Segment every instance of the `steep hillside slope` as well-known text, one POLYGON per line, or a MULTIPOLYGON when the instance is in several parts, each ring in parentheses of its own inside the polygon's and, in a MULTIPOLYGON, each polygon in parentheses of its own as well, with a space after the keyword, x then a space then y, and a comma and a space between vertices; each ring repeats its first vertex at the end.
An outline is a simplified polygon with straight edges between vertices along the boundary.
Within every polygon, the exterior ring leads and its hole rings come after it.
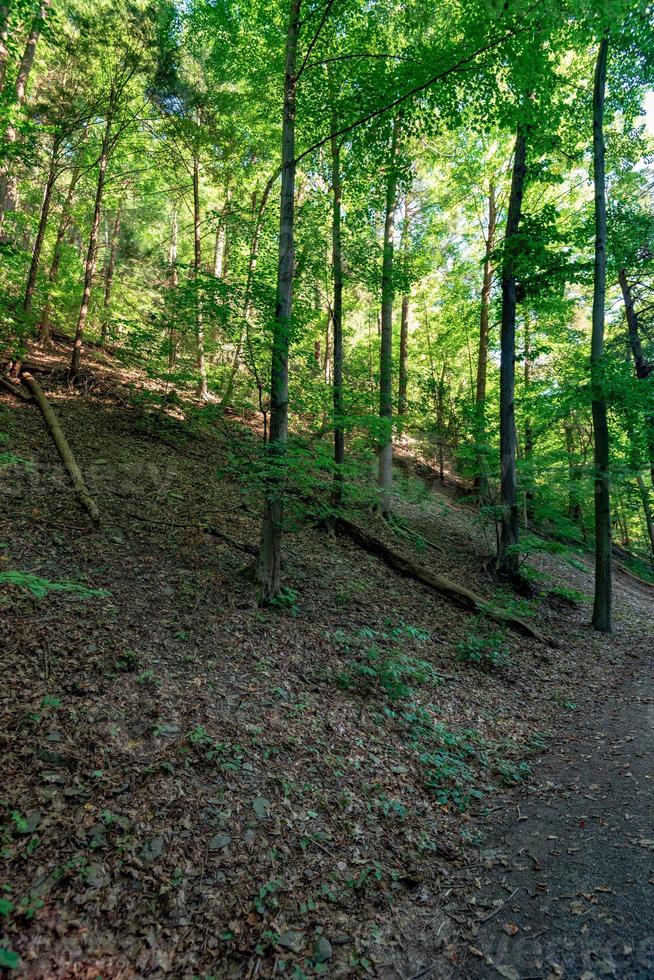
MULTIPOLYGON (((513 609, 560 644, 554 650, 449 604, 431 591, 395 573, 345 536, 329 536, 296 509, 283 554, 287 599, 277 609, 258 609, 251 571, 260 518, 257 494, 230 472, 255 439, 247 425, 233 419, 197 427, 190 403, 169 414, 144 408, 117 367, 96 362, 88 388, 72 393, 59 383, 62 360, 57 353, 41 358, 39 379, 50 397, 102 513, 96 529, 79 506, 36 407, 1 393, 0 428, 7 434, 2 475, 1 711, 3 775, 1 799, 4 948, 20 957, 15 974, 26 977, 250 976, 382 973, 401 959, 403 941, 394 926, 420 912, 441 913, 479 860, 476 820, 510 803, 512 787, 530 780, 535 757, 565 729, 573 712, 586 716, 615 691, 654 646, 652 590, 630 578, 617 577, 616 635, 610 640, 588 630, 591 574, 552 556, 537 559, 545 586, 532 601, 506 593, 487 570, 492 541, 473 513, 414 477, 399 479, 395 507, 403 525, 436 545, 380 527, 369 513, 357 517, 410 557, 513 609)), ((453 916, 445 932, 451 961, 459 955, 453 916)))

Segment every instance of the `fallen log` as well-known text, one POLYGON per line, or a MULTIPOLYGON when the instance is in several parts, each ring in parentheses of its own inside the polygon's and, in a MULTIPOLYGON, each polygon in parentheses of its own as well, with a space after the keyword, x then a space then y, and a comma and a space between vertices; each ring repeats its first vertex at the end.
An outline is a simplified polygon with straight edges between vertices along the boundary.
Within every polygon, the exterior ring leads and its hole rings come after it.
POLYGON ((636 582, 649 588, 654 588, 654 583, 643 578, 637 575, 621 562, 614 559, 615 564, 619 571, 636 582))
POLYGON ((537 640, 543 644, 556 648, 560 645, 551 638, 545 636, 529 624, 506 610, 498 608, 477 594, 447 578, 433 573, 428 569, 417 565, 406 557, 390 548, 380 539, 366 532, 347 518, 341 516, 337 519, 336 526, 360 547, 379 558, 387 565, 405 576, 421 583, 453 603, 469 611, 482 613, 494 621, 505 625, 516 632, 537 640))
POLYGON ((0 387, 12 394, 16 397, 24 401, 29 402, 33 400, 31 394, 20 386, 13 383, 1 375, 0 376, 0 387))
POLYGON ((41 412, 58 451, 62 462, 71 479, 78 498, 94 522, 98 523, 100 516, 97 505, 90 495, 75 457, 71 450, 57 417, 43 391, 38 383, 29 372, 24 370, 21 376, 22 381, 35 400, 41 412))

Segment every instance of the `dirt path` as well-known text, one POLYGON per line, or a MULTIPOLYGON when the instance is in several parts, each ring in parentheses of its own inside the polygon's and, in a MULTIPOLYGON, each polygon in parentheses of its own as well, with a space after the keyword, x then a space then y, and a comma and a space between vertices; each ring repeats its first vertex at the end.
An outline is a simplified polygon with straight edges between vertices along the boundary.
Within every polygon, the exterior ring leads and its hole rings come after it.
POLYGON ((430 922, 439 954, 429 956, 427 928, 421 937, 421 955, 404 962, 401 976, 478 980, 500 976, 513 980, 554 980, 559 977, 592 980, 603 977, 638 980, 654 977, 654 774, 651 760, 654 741, 654 693, 652 689, 654 638, 650 632, 624 685, 593 712, 577 711, 557 742, 533 765, 537 780, 517 798, 506 799, 508 809, 474 822, 480 838, 479 863, 466 869, 476 880, 448 908, 446 915, 430 922))

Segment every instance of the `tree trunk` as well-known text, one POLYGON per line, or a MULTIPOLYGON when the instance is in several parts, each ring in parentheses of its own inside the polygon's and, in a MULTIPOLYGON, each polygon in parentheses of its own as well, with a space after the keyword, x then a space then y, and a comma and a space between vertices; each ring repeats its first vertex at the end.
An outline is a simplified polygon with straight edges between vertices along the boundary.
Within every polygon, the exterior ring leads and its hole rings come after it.
MULTIPOLYGON (((620 269, 618 276, 625 307, 628 330, 629 343, 633 358, 636 375, 640 381, 652 383, 650 377, 654 369, 653 365, 644 357, 640 337, 640 326, 630 286, 625 269, 620 269)), ((646 436, 648 448, 650 473, 653 486, 654 484, 654 413, 648 411, 646 415, 646 436)))
MULTIPOLYGON (((342 505, 343 492, 344 434, 343 420, 344 416, 343 369, 343 282, 341 226, 342 193, 340 163, 340 153, 341 147, 337 137, 331 137, 332 185, 332 266, 333 288, 332 313, 333 335, 333 401, 334 423, 334 476, 332 500, 335 507, 342 505)), ((335 121, 332 119, 332 129, 336 129, 335 121)))
POLYGON ((524 480, 525 484, 524 503, 524 526, 526 532, 533 519, 533 505, 534 499, 532 462, 534 443, 532 422, 529 401, 531 382, 531 335, 529 317, 525 312, 524 323, 524 355, 523 374, 525 405, 524 452, 524 480))
POLYGON ((8 35, 10 16, 10 7, 8 2, 0 2, 0 96, 4 87, 8 55, 8 35))
POLYGON ((498 567, 500 571, 513 577, 517 577, 519 566, 517 547, 519 540, 519 511, 517 497, 516 465, 515 392, 516 283, 515 274, 515 242, 520 223, 526 166, 526 142, 524 132, 519 127, 515 142, 513 169, 506 229, 502 273, 502 304, 500 382, 500 452, 502 517, 498 556, 498 567))
POLYGON ((579 489, 579 485, 581 478, 581 471, 575 457, 574 440, 574 435, 572 425, 566 422, 564 426, 566 445, 566 451, 568 459, 569 486, 568 487, 568 516, 571 521, 582 524, 582 531, 585 537, 582 520, 581 501, 579 489))
MULTIPOLYGON (((405 286, 406 291, 403 293, 401 307, 399 360, 398 373, 398 436, 402 435, 404 419, 407 409, 408 371, 408 340, 409 324, 410 294, 408 286, 405 286)), ((408 282, 408 259, 410 236, 410 217, 409 213, 410 201, 408 193, 405 199, 401 246, 405 277, 408 282)))
POLYGON ((38 229, 33 249, 31 262, 23 302, 23 309, 26 314, 30 313, 35 289, 45 235, 50 209, 53 189, 57 176, 57 158, 59 147, 59 142, 56 138, 53 144, 48 175, 47 177, 41 209, 38 229))
POLYGON ((112 121, 112 115, 109 111, 106 120, 100 157, 93 216, 84 268, 84 285, 77 325, 71 362, 68 374, 69 385, 74 382, 79 372, 81 360, 83 337, 88 315, 97 257, 98 236, 111 137, 112 121))
POLYGON ((228 218, 231 207, 231 188, 228 187, 225 200, 222 211, 216 231, 214 254, 214 276, 218 279, 226 279, 228 270, 229 254, 229 235, 228 218))
POLYGON ((593 99, 593 148, 595 204, 595 246, 591 357, 592 411, 594 434, 595 506, 595 590, 592 623, 594 629, 610 633, 612 626, 611 508, 610 499, 609 439, 606 401, 603 388, 602 369, 604 346, 605 300, 606 288, 606 249, 607 229, 605 173, 605 152, 603 126, 608 40, 603 37, 599 47, 595 73, 593 99))
POLYGON ((81 175, 81 168, 77 165, 73 171, 60 218, 48 276, 47 292, 38 328, 39 338, 39 343, 45 346, 50 345, 50 336, 51 326, 50 319, 52 290, 58 278, 65 237, 70 224, 72 204, 76 187, 81 175))
POLYGON ((109 244, 109 251, 105 273, 105 277, 102 322, 101 327, 100 346, 104 346, 107 338, 111 298, 119 236, 120 232, 122 203, 117 209, 111 234, 109 244))
POLYGON ((201 228, 200 205, 199 170, 199 159, 196 153, 193 159, 193 205, 194 227, 194 273, 197 358, 197 365, 199 374, 198 395, 202 400, 208 399, 208 394, 204 340, 204 332, 201 297, 201 228))
POLYGON ((392 134, 387 182, 383 250, 381 297, 380 384, 379 394, 380 438, 378 454, 378 464, 379 509, 384 518, 390 516, 392 476, 392 427, 393 405, 392 378, 392 348, 394 284, 393 278, 395 214, 397 203, 397 160, 399 148, 400 117, 394 121, 392 134))
MULTIPOLYGON (((171 218, 171 234, 168 253, 168 263, 170 279, 170 286, 177 289, 178 283, 177 256, 178 246, 178 218, 176 206, 173 210, 171 218)), ((174 321, 172 317, 170 321, 169 333, 168 370, 172 371, 176 360, 177 352, 177 337, 174 325, 174 321)))
POLYGON ((488 208, 488 222, 485 246, 481 300, 479 344, 477 366, 475 405, 476 416, 477 468, 474 484, 478 494, 479 500, 482 505, 488 500, 488 477, 485 451, 486 443, 486 426, 485 409, 489 340, 490 306, 493 270, 492 265, 492 255, 494 248, 497 223, 497 212, 494 182, 489 183, 488 208))
POLYGON ((654 517, 652 511, 651 500, 646 483, 641 475, 638 473, 636 478, 642 505, 651 552, 652 561, 654 561, 654 517))
POLYGON ((78 497, 91 518, 94 522, 98 522, 100 517, 97 505, 90 495, 87 488, 77 461, 69 445, 56 415, 40 386, 29 372, 23 372, 22 381, 35 399, 41 412, 58 451, 63 464, 70 477, 78 497))
POLYGON ((280 172, 276 172, 268 181, 263 191, 262 196, 255 214, 254 223, 248 261, 246 284, 244 299, 243 318, 244 322, 239 334, 239 338, 226 388, 220 402, 221 406, 227 405, 231 398, 245 338, 247 334, 249 318, 252 310, 252 294, 257 263, 260 239, 263 223, 263 219, 272 187, 280 172))
POLYGON ((445 481, 444 468, 445 428, 445 381, 447 369, 447 362, 444 360, 437 388, 437 416, 438 448, 439 472, 439 478, 442 485, 445 481))
POLYGON ((398 381, 398 435, 402 434, 404 419, 407 409, 408 371, 408 341, 410 298, 408 294, 402 295, 401 310, 398 381))
MULTIPOLYGON (((53 0, 42 0, 33 20, 31 28, 19 66, 15 86, 15 106, 19 109, 25 101, 27 86, 34 60, 37 44, 51 4, 53 0)), ((0 176, 0 240, 5 238, 3 227, 7 212, 14 211, 17 206, 17 177, 12 168, 11 153, 9 153, 0 176)), ((10 119, 4 134, 4 139, 7 144, 13 144, 17 141, 18 131, 10 119)), ((7 19, 5 17, 5 31, 7 19)))
POLYGON ((283 462, 286 451, 288 424, 288 359, 291 327, 294 265, 295 181, 296 173, 295 148, 296 96, 296 64, 302 0, 290 0, 285 59, 284 96, 282 128, 282 175, 277 286, 271 362, 270 411, 269 439, 266 448, 269 472, 266 488, 258 570, 261 604, 268 604, 279 595, 282 533, 283 527, 283 489, 284 483, 283 462))

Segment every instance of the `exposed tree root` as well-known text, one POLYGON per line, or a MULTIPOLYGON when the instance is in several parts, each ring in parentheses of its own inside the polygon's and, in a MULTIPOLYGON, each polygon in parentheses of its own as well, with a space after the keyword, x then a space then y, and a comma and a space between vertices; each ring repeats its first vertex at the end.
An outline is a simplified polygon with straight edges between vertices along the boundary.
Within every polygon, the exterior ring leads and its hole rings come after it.
POLYGON ((482 597, 445 577, 434 574, 430 570, 416 564, 401 554, 393 550, 378 538, 366 532, 347 518, 339 517, 337 521, 337 527, 358 545, 368 552, 375 555, 396 571, 427 586, 453 603, 469 611, 482 613, 492 620, 503 624, 515 631, 552 647, 558 648, 559 644, 551 638, 545 636, 528 623, 505 610, 497 608, 482 597))
POLYGON ((90 495, 75 457, 72 452, 55 413, 39 384, 28 371, 23 371, 21 377, 24 384, 36 402, 41 412, 58 451, 62 462, 71 479, 78 498, 94 522, 99 522, 100 516, 97 505, 90 495))

